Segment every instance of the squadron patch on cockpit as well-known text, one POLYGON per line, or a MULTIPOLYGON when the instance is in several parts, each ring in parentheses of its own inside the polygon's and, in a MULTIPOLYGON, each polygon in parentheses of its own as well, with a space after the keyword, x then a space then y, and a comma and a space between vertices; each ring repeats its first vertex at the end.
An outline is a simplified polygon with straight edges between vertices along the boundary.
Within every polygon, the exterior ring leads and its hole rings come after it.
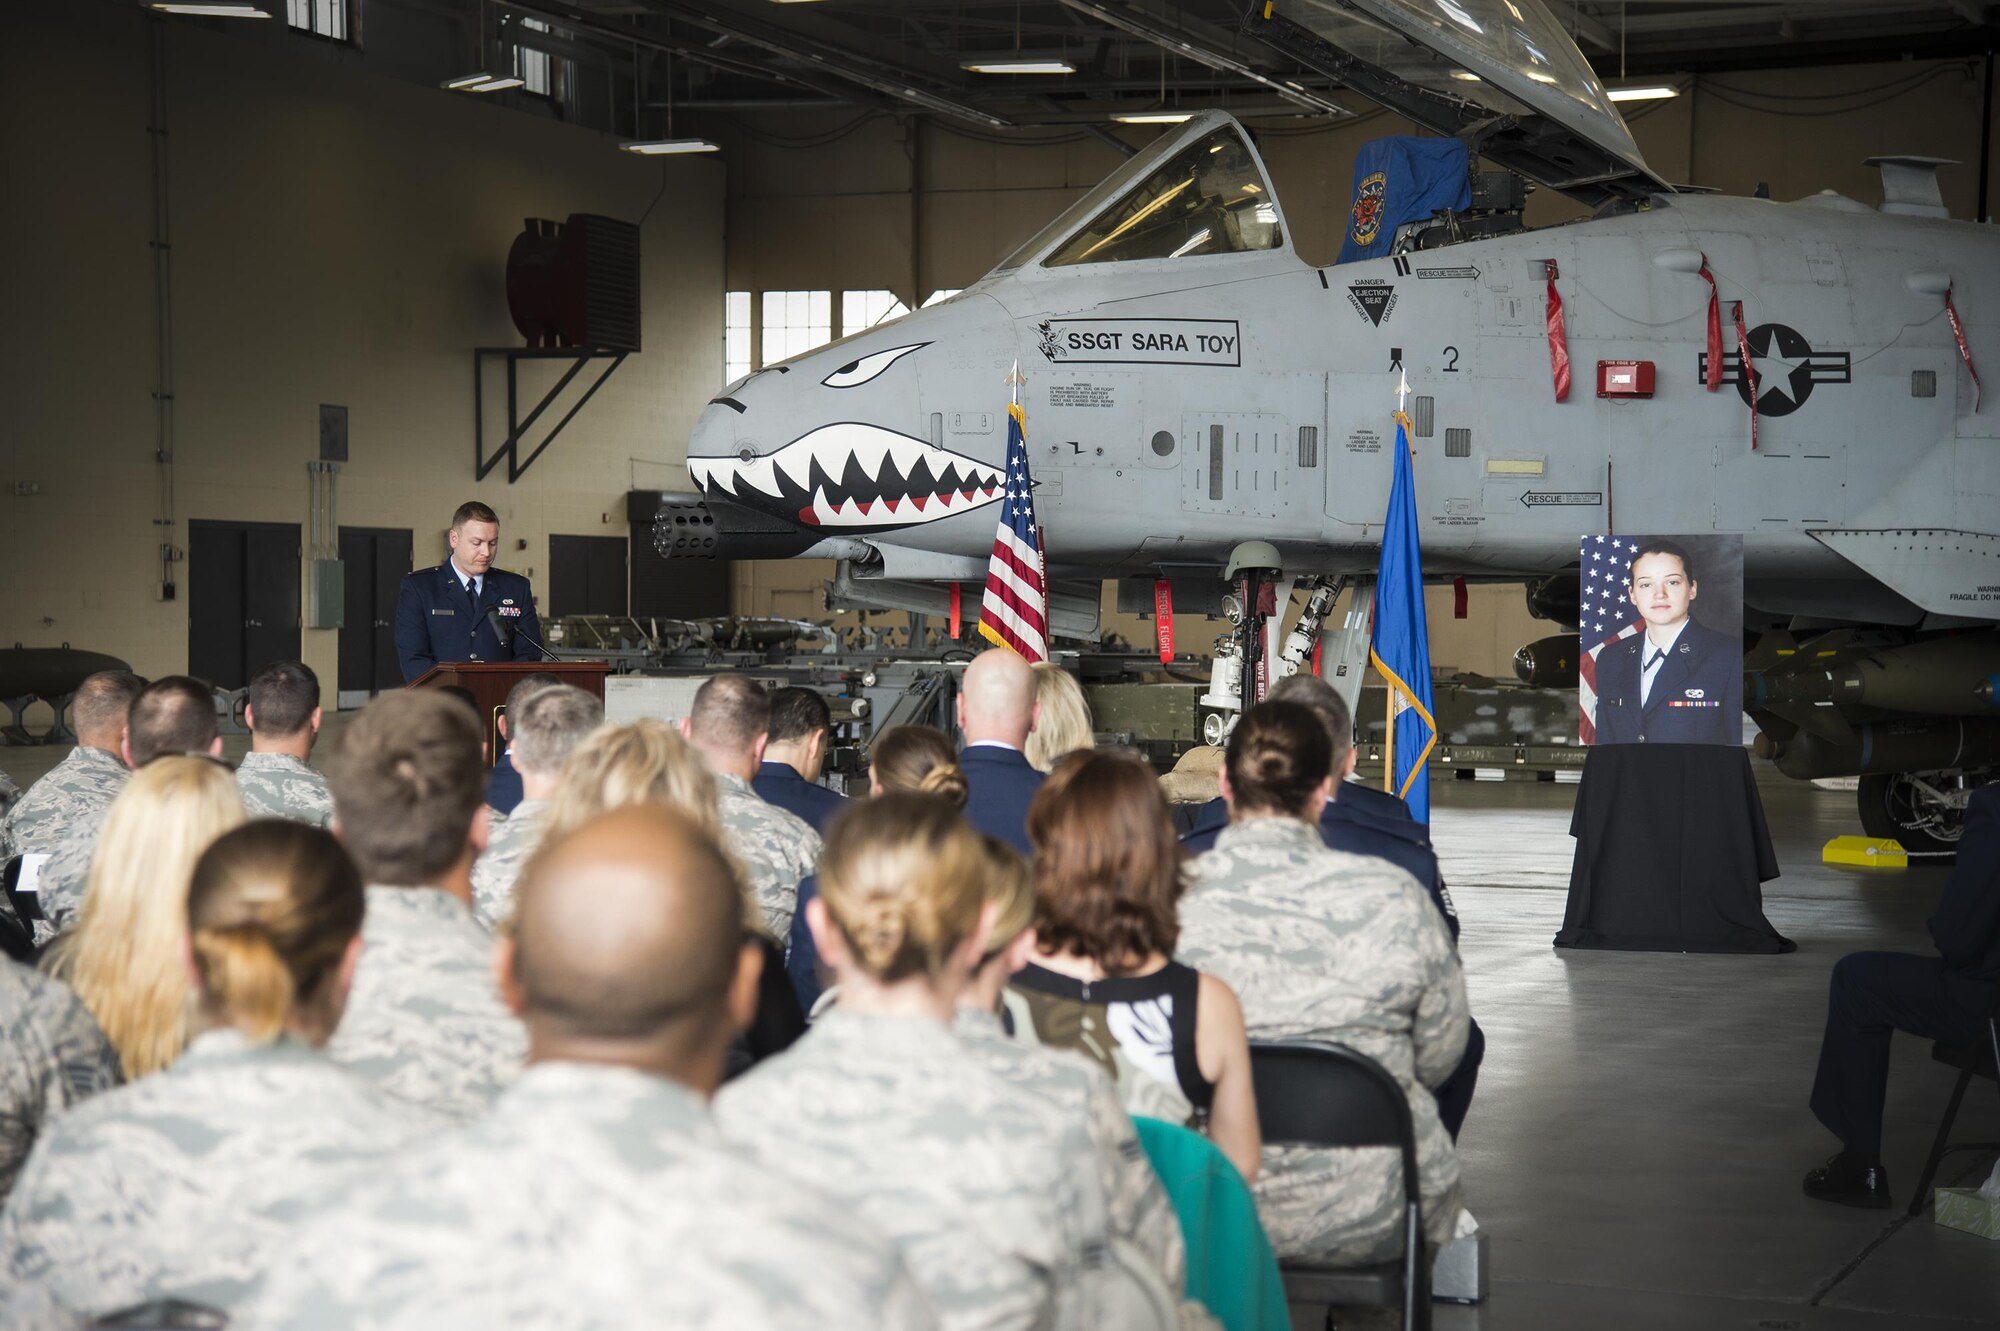
POLYGON ((1351 214, 1351 236, 1354 243, 1361 247, 1373 246, 1380 233, 1385 210, 1387 178, 1385 172, 1377 171, 1365 177, 1357 187, 1351 214))

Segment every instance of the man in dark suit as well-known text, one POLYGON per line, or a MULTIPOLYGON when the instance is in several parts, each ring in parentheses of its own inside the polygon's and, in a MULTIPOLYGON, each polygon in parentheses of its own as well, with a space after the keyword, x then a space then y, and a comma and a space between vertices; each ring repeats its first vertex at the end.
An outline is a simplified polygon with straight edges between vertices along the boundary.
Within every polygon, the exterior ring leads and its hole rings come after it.
POLYGON ((959 760, 970 790, 964 816, 981 832, 1002 839, 1024 854, 1033 854, 1026 832, 1027 809, 1045 777, 1029 764, 1022 750, 1038 715, 1034 672, 1026 661, 1008 648, 991 648, 978 655, 964 672, 957 701, 957 719, 966 744, 959 760))
POLYGON ((494 510, 474 500, 461 505, 454 514, 449 536, 451 556, 445 563, 403 576, 395 620, 395 640, 405 682, 413 681, 439 662, 540 660, 542 635, 527 578, 491 566, 499 544, 499 524, 494 510))
POLYGON ((816 783, 823 769, 832 718, 826 700, 815 690, 789 686, 771 694, 769 734, 758 771, 751 784, 756 794, 768 803, 796 814, 824 836, 827 823, 850 802, 844 797, 816 783))
POLYGON ((1802 1186, 1809 1197, 1857 1207, 1886 1208, 1892 1204, 1888 1179, 1879 1154, 1892 1035, 1896 1031, 1950 1044, 1984 1043, 2000 980, 2000 785, 1988 785, 1972 793, 1955 864, 1927 926, 1939 953, 1936 957, 1884 952, 1853 952, 1836 963, 1831 976, 1828 1014, 1809 1108, 1843 1145, 1825 1166, 1809 1171, 1802 1186))
POLYGON ((1692 617, 1691 609, 1698 596, 1698 581, 1686 551, 1671 540, 1646 541, 1629 565, 1629 597, 1647 625, 1643 633, 1605 645, 1597 660, 1596 744, 1643 742, 1741 744, 1742 650, 1741 639, 1704 626, 1692 617))
MULTIPOLYGON (((1320 822, 1321 838, 1330 849, 1387 861, 1402 869, 1427 890, 1456 943, 1461 926, 1424 826, 1413 821, 1400 798, 1350 780, 1355 761, 1350 710, 1334 689, 1318 676, 1292 675, 1271 688, 1269 699, 1304 705, 1319 718, 1331 737, 1336 796, 1323 807, 1320 822)), ((1473 1020, 1460 1066, 1434 1092, 1442 1122, 1455 1142, 1469 1110, 1485 1048, 1483 1032, 1473 1020)), ((1191 830, 1182 837, 1182 846, 1197 854, 1210 849, 1229 818, 1226 802, 1219 798, 1202 807, 1191 830)))
POLYGON ((504 748, 493 766, 488 782, 486 801, 488 807, 502 814, 511 814, 525 797, 524 778, 514 762, 510 718, 525 702, 527 697, 543 688, 561 684, 560 677, 548 672, 537 672, 521 677, 510 690, 504 708, 496 723, 504 748))

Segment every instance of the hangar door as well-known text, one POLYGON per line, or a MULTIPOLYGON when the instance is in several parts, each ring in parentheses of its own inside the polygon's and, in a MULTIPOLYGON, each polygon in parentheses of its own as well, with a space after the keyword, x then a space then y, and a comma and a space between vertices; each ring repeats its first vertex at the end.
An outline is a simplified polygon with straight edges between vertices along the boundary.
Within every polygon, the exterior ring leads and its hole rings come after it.
POLYGON ((617 537, 551 535, 550 544, 549 604, 543 612, 549 619, 569 615, 625 616, 628 604, 627 569, 627 540, 617 537))
POLYGON ((274 660, 297 659, 300 654, 300 527, 296 524, 191 521, 189 545, 189 673, 223 689, 243 688, 256 670, 274 660))
POLYGON ((412 567, 412 530, 342 527, 339 531, 339 552, 343 570, 345 615, 338 639, 338 703, 342 708, 363 706, 373 693, 402 687, 403 681, 394 641, 394 616, 402 578, 412 567))

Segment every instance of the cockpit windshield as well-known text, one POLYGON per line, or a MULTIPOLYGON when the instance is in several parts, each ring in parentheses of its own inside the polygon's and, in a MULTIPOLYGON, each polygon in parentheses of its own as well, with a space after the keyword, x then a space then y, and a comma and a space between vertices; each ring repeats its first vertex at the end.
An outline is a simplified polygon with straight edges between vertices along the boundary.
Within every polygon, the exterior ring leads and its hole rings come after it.
POLYGON ((1277 249, 1283 244, 1281 228, 1269 185, 1240 135, 1231 127, 1221 127, 1187 145, 1102 210, 1043 262, 1048 267, 1277 249))

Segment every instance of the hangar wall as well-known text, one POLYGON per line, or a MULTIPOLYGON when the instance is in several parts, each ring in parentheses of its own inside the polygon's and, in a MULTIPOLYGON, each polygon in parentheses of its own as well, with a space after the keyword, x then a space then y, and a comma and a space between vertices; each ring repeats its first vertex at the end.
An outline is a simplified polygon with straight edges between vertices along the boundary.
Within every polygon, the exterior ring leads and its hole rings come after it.
MULTIPOLYGON (((765 114, 714 128, 730 163, 729 290, 891 289, 909 303, 935 290, 967 286, 1110 171, 1120 157, 1079 127, 1049 132, 1027 147, 957 124, 893 120, 835 112, 765 114)), ((1738 72, 1680 80, 1684 96, 1623 108, 1648 163, 1667 179, 1748 195, 1763 181, 1780 201, 1831 188, 1872 205, 1880 200, 1879 174, 1861 160, 1874 154, 1917 153, 1958 159, 1940 175, 1946 201, 1957 218, 1974 215, 1981 111, 1980 64, 1966 60, 1738 72)), ((1260 143, 1300 254, 1316 264, 1332 262, 1348 212, 1352 159, 1368 138, 1414 131, 1402 118, 1371 110, 1333 127, 1295 128, 1281 121, 1258 122, 1260 143)), ((1429 599, 1434 663, 1505 676, 1513 649, 1553 629, 1527 616, 1518 586, 1474 586, 1467 620, 1453 620, 1450 588, 1434 589, 1429 599)), ((738 567, 736 592, 745 610, 760 613, 807 614, 831 568, 804 563, 738 567)), ((1584 214, 1562 196, 1541 189, 1528 202, 1531 225, 1552 225, 1584 214)), ((1107 614, 1107 624, 1142 645, 1151 638, 1150 624, 1107 614)), ((1119 129, 1129 143, 1145 144, 1157 130, 1119 129)), ((1208 635, 1184 630, 1182 643, 1205 650, 1208 635)))
MULTIPOLYGON (((0 6, 0 252, 9 255, 10 286, 0 333, 0 551, 0 644, 73 645, 120 655, 154 676, 186 668, 187 565, 179 566, 180 600, 161 601, 159 544, 186 546, 190 518, 308 523, 308 461, 318 457, 318 404, 348 406, 351 456, 338 477, 339 523, 413 529, 417 567, 443 558, 442 531, 460 500, 481 498, 503 517, 503 566, 529 573, 545 600, 550 534, 625 535, 624 491, 685 486, 682 441, 722 375, 723 165, 711 157, 644 161, 619 152, 609 137, 378 74, 362 53, 294 36, 150 21, 137 5, 0 6), (472 346, 519 344, 504 302, 504 257, 524 218, 594 211, 634 221, 659 197, 642 231, 644 342, 537 465, 513 486, 500 473, 473 484, 472 346), (149 28, 165 31, 170 158, 175 432, 174 528, 158 528, 150 149, 149 28)), ((305 630, 303 651, 332 695, 337 634, 305 630)))

